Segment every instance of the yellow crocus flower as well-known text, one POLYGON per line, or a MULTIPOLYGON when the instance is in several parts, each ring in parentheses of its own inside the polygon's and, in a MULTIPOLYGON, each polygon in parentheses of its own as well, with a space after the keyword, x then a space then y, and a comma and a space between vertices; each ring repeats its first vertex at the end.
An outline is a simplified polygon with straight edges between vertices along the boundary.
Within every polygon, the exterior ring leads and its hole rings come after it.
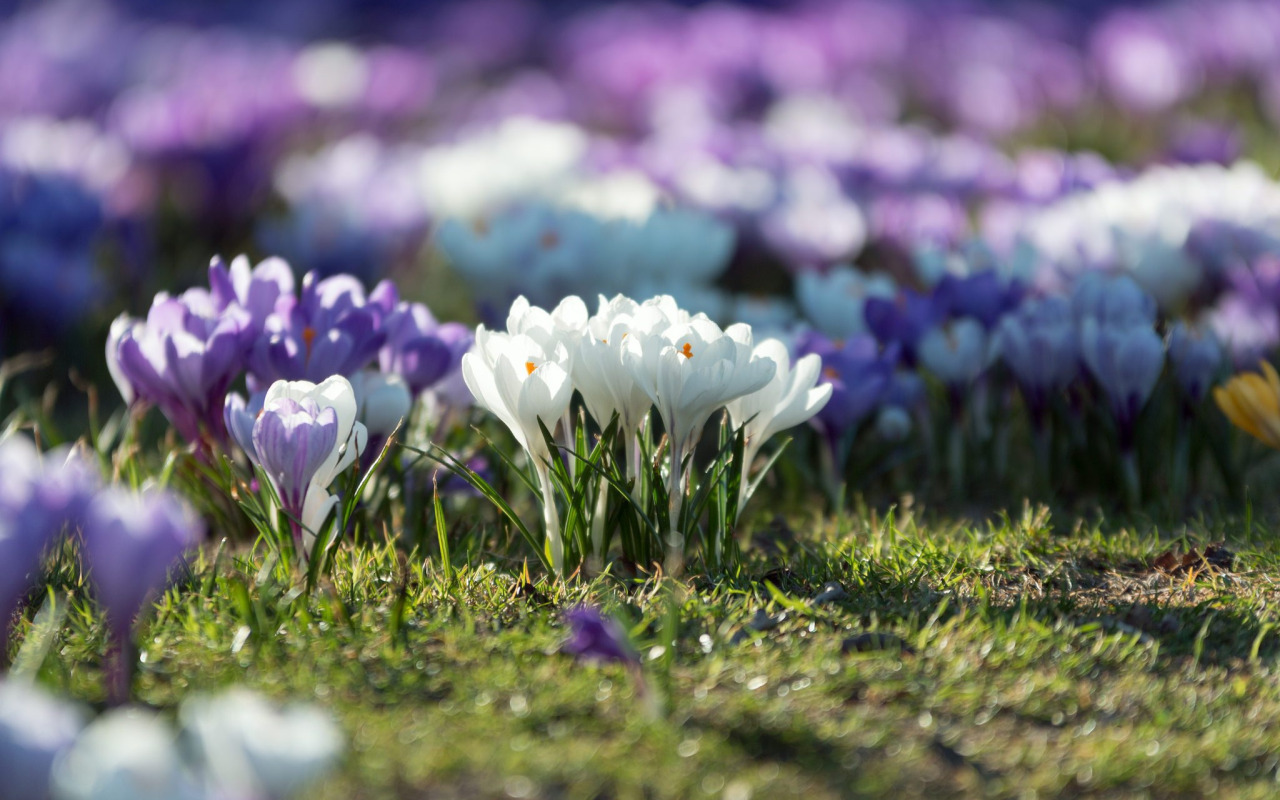
POLYGON ((1215 388, 1214 397, 1217 404, 1232 423, 1272 448, 1280 449, 1280 377, 1272 365, 1264 361, 1261 365, 1262 375, 1250 372, 1237 375, 1221 387, 1215 388))

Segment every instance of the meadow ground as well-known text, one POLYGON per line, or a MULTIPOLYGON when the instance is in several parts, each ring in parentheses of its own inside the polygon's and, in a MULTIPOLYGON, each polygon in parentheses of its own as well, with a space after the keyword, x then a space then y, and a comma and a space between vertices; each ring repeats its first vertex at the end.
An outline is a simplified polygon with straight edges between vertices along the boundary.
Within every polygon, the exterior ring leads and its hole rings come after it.
MULTIPOLYGON (((1280 763, 1280 611, 1280 549, 1266 524, 1250 518, 1163 528, 1149 522, 1079 521, 1030 507, 983 521, 950 522, 905 504, 886 516, 864 511, 841 518, 793 518, 760 527, 739 574, 685 579, 609 574, 561 583, 523 580, 520 564, 499 558, 449 572, 389 547, 341 547, 330 579, 308 597, 264 549, 207 548, 181 585, 168 592, 144 637, 136 692, 140 701, 168 710, 190 692, 241 682, 280 698, 313 698, 336 713, 351 742, 343 769, 315 798, 991 797, 1273 797, 1280 763), (561 653, 563 609, 582 601, 598 603, 628 626, 642 660, 641 677, 622 665, 586 666, 561 653)), ((17 670, 39 668, 47 684, 88 702, 101 702, 102 625, 86 605, 48 602, 24 624, 17 670)), ((52 598, 79 580, 68 558, 53 575, 52 598)))

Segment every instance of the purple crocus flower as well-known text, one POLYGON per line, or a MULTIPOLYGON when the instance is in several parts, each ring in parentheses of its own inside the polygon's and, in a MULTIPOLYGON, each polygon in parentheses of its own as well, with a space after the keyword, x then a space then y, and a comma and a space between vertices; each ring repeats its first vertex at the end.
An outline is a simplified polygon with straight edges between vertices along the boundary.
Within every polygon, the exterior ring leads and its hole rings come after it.
POLYGON ((16 436, 0 441, 0 663, 5 660, 9 627, 13 615, 38 574, 41 557, 68 523, 78 524, 88 498, 96 487, 98 478, 96 470, 82 458, 73 454, 53 453, 42 456, 27 438, 16 436))
POLYGON ((339 275, 320 280, 314 271, 304 276, 300 298, 283 298, 275 313, 267 318, 263 332, 256 340, 249 355, 250 389, 261 389, 279 380, 304 380, 317 383, 332 375, 348 376, 369 364, 377 355, 385 340, 383 328, 384 307, 368 301, 362 284, 350 275, 339 275))
POLYGON ((1150 396, 1162 370, 1165 356, 1164 343, 1154 329, 1146 325, 1106 325, 1087 318, 1081 326, 1081 352, 1083 360, 1109 399, 1120 437, 1122 451, 1131 449, 1134 423, 1150 396))
POLYGON ((1250 300, 1249 296, 1233 291, 1223 295, 1216 306, 1207 312, 1206 321, 1230 354, 1233 363, 1241 368, 1256 364, 1259 359, 1264 357, 1280 343, 1280 312, 1270 306, 1260 305, 1250 300))
POLYGON ((1080 365, 1077 329, 1069 302, 1059 296, 1025 302, 1017 311, 1003 318, 996 331, 995 346, 998 353, 1015 377, 1033 417, 1037 419, 1042 415, 1051 395, 1064 389, 1079 373, 1080 365))
POLYGON ((267 319, 277 308, 282 298, 289 298, 296 292, 293 272, 289 264, 279 258, 267 258, 251 269, 248 257, 241 255, 233 260, 229 266, 219 257, 214 257, 209 268, 210 295, 215 306, 220 312, 235 304, 248 312, 252 331, 255 335, 263 329, 267 319))
MULTIPOLYGON (((32 531, 23 528, 7 516, 0 518, 0 664, 7 664, 8 642, 8 632, 15 612, 33 582, 33 577, 40 568, 40 558, 46 542, 32 531)), ((9 480, 7 473, 4 479, 9 480)))
POLYGON ((797 347, 797 356, 815 353, 822 358, 822 375, 819 385, 830 384, 833 388, 831 398, 813 419, 834 451, 838 453, 841 443, 883 402, 892 382, 898 352, 896 344, 882 349, 871 336, 861 335, 845 340, 832 340, 812 332, 802 337, 797 347))
POLYGON ((205 292, 190 292, 176 299, 163 293, 156 296, 145 323, 122 316, 113 323, 107 344, 107 363, 122 395, 129 402, 142 401, 156 405, 188 442, 199 442, 204 431, 220 441, 226 437, 221 413, 228 386, 243 367, 244 333, 251 323, 249 313, 235 304, 219 311, 205 292))
POLYGON ((163 588, 171 570, 204 535, 203 524, 186 503, 173 494, 159 488, 135 492, 113 485, 102 490, 91 501, 85 515, 82 552, 99 604, 103 608, 110 637, 107 698, 114 704, 126 702, 130 692, 133 663, 131 634, 135 622, 151 597, 163 588))
POLYGON ((1207 394, 1224 360, 1222 346, 1211 331, 1192 327, 1182 322, 1177 322, 1171 328, 1168 341, 1168 354, 1177 380, 1191 406, 1198 405, 1207 394))
POLYGON ((615 662, 634 665, 639 665, 639 658, 632 647, 625 631, 617 621, 604 615, 598 608, 590 606, 579 606, 566 611, 565 620, 571 631, 570 637, 561 647, 561 651, 575 656, 579 661, 600 663, 615 662))
POLYGON ((84 524, 84 554, 98 598, 114 635, 125 637, 150 596, 163 587, 170 570, 203 537, 203 524, 186 503, 170 492, 154 489, 135 492, 114 485, 101 490, 89 503, 84 524))
POLYGON ((298 401, 288 397, 280 397, 267 404, 257 419, 252 430, 252 446, 258 462, 272 480, 284 511, 288 514, 297 539, 301 534, 298 521, 302 520, 308 491, 313 481, 338 444, 339 422, 336 410, 331 407, 322 407, 309 397, 298 401))
POLYGON ((224 423, 230 436, 245 452, 251 461, 257 464, 258 458, 253 442, 253 430, 255 423, 263 411, 265 392, 254 392, 247 401, 239 393, 230 393, 226 398, 224 406, 224 423))
POLYGON ((469 350, 474 338, 470 328, 458 323, 439 323, 424 304, 403 302, 387 317, 384 328, 388 337, 379 357, 382 372, 399 374, 408 385, 412 395, 416 397, 449 374, 460 369, 462 355, 469 350))
POLYGON ((915 364, 917 347, 921 338, 943 318, 944 314, 933 297, 921 294, 910 289, 903 289, 892 299, 870 297, 865 301, 864 312, 868 328, 878 341, 886 345, 895 344, 901 347, 903 359, 909 366, 915 364))
POLYGON ((934 292, 935 301, 944 314, 954 317, 971 317, 979 321, 986 330, 991 331, 1005 314, 1017 307, 1023 296, 1023 288, 1017 280, 1010 281, 990 269, 977 271, 967 276, 945 275, 936 286, 934 292))

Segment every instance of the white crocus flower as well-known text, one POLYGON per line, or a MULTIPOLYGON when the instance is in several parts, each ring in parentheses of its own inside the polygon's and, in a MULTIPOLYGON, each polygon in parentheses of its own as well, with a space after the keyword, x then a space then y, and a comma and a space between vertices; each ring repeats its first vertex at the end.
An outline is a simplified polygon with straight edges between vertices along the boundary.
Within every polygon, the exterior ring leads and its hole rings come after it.
POLYGON ((769 359, 753 358, 750 328, 741 324, 724 331, 705 317, 696 317, 685 324, 679 324, 652 334, 628 336, 625 347, 625 358, 632 374, 654 403, 662 420, 671 444, 671 463, 668 480, 672 526, 678 525, 684 490, 683 461, 700 439, 703 427, 714 412, 730 401, 762 388, 773 378, 777 366, 769 359))
POLYGON ((312 400, 320 409, 333 408, 338 419, 338 435, 333 449, 322 462, 308 487, 300 520, 307 538, 306 545, 309 550, 321 526, 338 503, 339 498, 326 491, 336 478, 353 464, 367 444, 368 432, 365 425, 358 421, 359 406, 353 386, 345 377, 334 375, 319 384, 303 381, 278 381, 269 388, 264 400, 264 407, 270 407, 274 400, 287 398, 297 402, 312 400))
POLYGON ((577 349, 577 345, 587 328, 590 314, 583 300, 576 296, 565 297, 551 312, 530 304, 524 296, 520 296, 512 304, 507 319, 507 333, 514 335, 526 335, 532 338, 547 350, 552 350, 556 344, 563 344, 571 359, 577 349))
MULTIPOLYGON (((513 302, 507 318, 507 333, 514 335, 527 335, 540 345, 546 352, 556 351, 557 346, 562 346, 567 354, 568 360, 565 369, 571 371, 587 329, 590 314, 582 298, 572 295, 565 298, 550 312, 530 304, 524 296, 520 296, 513 302)), ((559 444, 567 447, 573 444, 573 427, 570 409, 566 406, 561 422, 559 444)), ((567 465, 572 476, 576 471, 576 460, 570 459, 567 465)))
POLYGON ((54 765, 52 795, 56 800, 195 800, 203 795, 197 784, 183 767, 174 737, 168 727, 154 715, 131 709, 107 712, 88 727, 72 747, 54 765))
POLYGON ((829 400, 833 389, 830 384, 817 386, 822 366, 820 356, 812 353, 801 358, 793 366, 786 345, 777 339, 767 339, 754 347, 754 357, 772 361, 776 367, 775 375, 763 388, 727 403, 727 409, 735 429, 745 428, 744 453, 738 503, 740 513, 755 487, 749 483, 749 471, 764 443, 777 433, 805 422, 818 413, 829 400))
MULTIPOLYGON (((669 297, 660 297, 642 305, 621 294, 610 300, 600 296, 598 313, 589 320, 572 367, 573 381, 593 419, 603 428, 607 427, 616 413, 626 453, 627 473, 632 482, 632 497, 640 501, 640 437, 647 422, 652 400, 631 373, 624 355, 624 345, 629 335, 650 335, 671 325, 669 314, 678 314, 679 310, 669 297)), ((591 525, 592 540, 598 555, 604 548, 604 524, 607 513, 608 483, 601 482, 591 525)))
POLYGON ((572 370, 575 385, 582 395, 588 411, 602 428, 607 426, 616 412, 619 417, 620 432, 629 437, 627 454, 631 455, 635 437, 643 425, 652 404, 651 399, 632 374, 624 357, 624 349, 628 337, 632 335, 648 336, 665 329, 671 324, 666 311, 654 304, 640 305, 620 295, 612 300, 600 298, 601 308, 590 321, 572 370))
POLYGON ((236 688, 214 697, 201 697, 183 702, 180 718, 206 773, 214 786, 237 797, 260 797, 266 800, 280 800, 291 797, 320 778, 334 767, 344 748, 343 736, 331 717, 319 708, 301 705, 277 709, 260 696, 245 689, 236 688))
POLYGON ((573 391, 568 368, 569 356, 562 343, 548 350, 530 336, 491 332, 481 326, 477 329, 475 346, 462 359, 462 376, 478 404, 498 417, 509 429, 529 455, 540 482, 548 549, 554 570, 562 576, 564 568, 564 549, 550 471, 551 453, 544 440, 538 421, 550 431, 567 414, 573 391))

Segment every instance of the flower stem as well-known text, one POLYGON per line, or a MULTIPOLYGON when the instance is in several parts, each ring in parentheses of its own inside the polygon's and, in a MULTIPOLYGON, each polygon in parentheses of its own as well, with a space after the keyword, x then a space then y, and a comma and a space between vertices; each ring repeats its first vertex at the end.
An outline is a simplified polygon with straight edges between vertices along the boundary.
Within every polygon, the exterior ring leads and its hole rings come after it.
POLYGON ((1182 498, 1186 496, 1189 481, 1190 463, 1190 435, 1189 427, 1192 421, 1185 415, 1178 427, 1175 442, 1174 459, 1172 467, 1173 472, 1171 484, 1174 498, 1182 498))
POLYGON ((598 492, 591 522, 591 534, 593 554, 601 560, 604 556, 604 529, 607 515, 609 483, 601 478, 599 482, 598 492))
POLYGON ((127 629, 122 636, 114 631, 109 638, 104 675, 107 700, 107 704, 112 707, 127 705, 131 698, 132 677, 135 649, 130 633, 127 629))
POLYGON ((564 577, 565 559, 560 520, 556 506, 554 489, 551 479, 549 466, 538 459, 536 466, 543 503, 543 514, 546 537, 546 543, 555 573, 560 577, 564 577))
POLYGON ((641 452, 639 432, 626 438, 624 446, 626 451, 625 455, 628 472, 628 478, 631 482, 631 497, 639 505, 643 496, 641 481, 641 452))
POLYGON ((955 424, 950 428, 948 447, 948 466, 950 474, 952 492, 957 497, 962 496, 966 485, 965 474, 965 460, 964 434, 963 427, 959 424, 955 424))
POLYGON ((670 529, 667 543, 669 561, 676 562, 682 559, 684 544, 684 536, 680 526, 680 517, 683 506, 683 464, 684 452, 683 443, 673 436, 671 440, 670 467, 668 478, 669 520, 670 529))
POLYGON ((1124 483, 1126 503, 1130 510, 1136 510, 1141 504, 1141 488, 1135 452, 1132 448, 1126 448, 1121 454, 1121 461, 1124 483))

